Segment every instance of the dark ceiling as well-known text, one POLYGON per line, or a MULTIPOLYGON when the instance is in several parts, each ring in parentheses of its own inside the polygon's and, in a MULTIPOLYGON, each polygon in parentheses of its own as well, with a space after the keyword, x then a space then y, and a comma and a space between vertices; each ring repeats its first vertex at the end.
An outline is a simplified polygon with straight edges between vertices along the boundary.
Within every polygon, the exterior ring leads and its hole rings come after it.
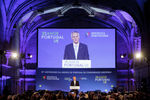
MULTIPOLYGON (((128 12, 134 19, 135 20, 142 35, 142 47, 144 48, 148 48, 147 53, 150 47, 149 45, 150 37, 150 18, 150 0, 23 0, 25 1, 18 5, 15 5, 17 1, 18 0, 11 0, 11 3, 10 3, 6 13, 7 18, 9 23, 11 23, 9 27, 13 27, 13 29, 16 24, 17 26, 18 21, 28 12, 37 10, 37 11, 41 12, 46 9, 49 9, 55 7, 63 6, 67 4, 76 4, 85 3, 98 8, 102 8, 116 10, 122 10, 128 12), (14 6, 16 9, 12 12, 11 12, 14 6)), ((77 13, 75 13, 71 15, 66 15, 68 14, 72 14, 67 12, 65 15, 69 17, 71 19, 72 17, 70 16, 82 16, 78 14, 79 9, 78 11, 73 11, 77 13)), ((83 11, 79 11, 82 12, 83 12, 82 18, 85 18, 87 14, 83 11)), ((4 31, 3 26, 1 21, 0 26, 1 24, 0 30, 4 31)), ((1 20, 2 20, 3 13, 1 12, 0 16, 1 20)), ((103 23, 106 27, 107 26, 105 22, 104 24, 102 20, 101 24, 103 27, 103 23)), ((44 14, 40 17, 46 18, 44 14)), ((3 35, 1 32, 1 36, 3 37, 3 35)), ((63 25, 62 23, 59 25, 63 25)), ((3 2, 5 2, 4 0, 3 2)), ((76 20, 77 22, 77 19, 76 20)), ((12 33, 12 30, 11 31, 12 33)))

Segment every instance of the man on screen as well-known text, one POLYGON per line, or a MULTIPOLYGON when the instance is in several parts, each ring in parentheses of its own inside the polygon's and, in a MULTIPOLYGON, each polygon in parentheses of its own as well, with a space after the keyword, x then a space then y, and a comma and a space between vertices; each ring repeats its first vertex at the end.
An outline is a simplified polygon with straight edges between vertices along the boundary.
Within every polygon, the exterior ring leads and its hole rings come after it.
POLYGON ((89 60, 89 55, 87 45, 79 42, 80 35, 79 34, 77 31, 75 31, 71 33, 71 37, 73 41, 73 43, 69 44, 65 47, 64 59, 72 60, 76 60, 74 59, 79 60, 89 60))

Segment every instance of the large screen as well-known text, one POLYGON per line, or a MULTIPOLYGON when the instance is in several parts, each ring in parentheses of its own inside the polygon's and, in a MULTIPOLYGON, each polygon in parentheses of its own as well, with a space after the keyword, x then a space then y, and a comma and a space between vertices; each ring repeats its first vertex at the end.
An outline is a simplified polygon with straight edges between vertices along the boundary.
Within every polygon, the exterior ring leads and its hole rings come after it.
POLYGON ((43 28, 39 28, 38 31, 38 68, 115 68, 115 29, 59 29, 43 28))

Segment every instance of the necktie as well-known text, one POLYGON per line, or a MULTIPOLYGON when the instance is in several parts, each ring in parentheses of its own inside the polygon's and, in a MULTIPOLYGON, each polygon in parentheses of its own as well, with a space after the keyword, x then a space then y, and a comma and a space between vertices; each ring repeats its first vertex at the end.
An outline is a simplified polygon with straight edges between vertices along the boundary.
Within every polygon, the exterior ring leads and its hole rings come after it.
POLYGON ((74 81, 74 86, 76 86, 76 81, 74 81))
POLYGON ((77 54, 78 50, 77 49, 77 45, 75 45, 75 57, 77 60, 77 54))

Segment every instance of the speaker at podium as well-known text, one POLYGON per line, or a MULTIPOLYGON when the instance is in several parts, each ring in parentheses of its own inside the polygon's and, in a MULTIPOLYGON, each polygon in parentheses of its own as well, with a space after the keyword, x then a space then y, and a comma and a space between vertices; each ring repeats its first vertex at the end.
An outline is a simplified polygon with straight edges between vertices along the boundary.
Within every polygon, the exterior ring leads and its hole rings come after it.
POLYGON ((79 81, 76 80, 76 76, 73 76, 73 81, 71 81, 70 89, 71 91, 69 92, 74 92, 77 96, 78 92, 79 88, 80 89, 79 81))

